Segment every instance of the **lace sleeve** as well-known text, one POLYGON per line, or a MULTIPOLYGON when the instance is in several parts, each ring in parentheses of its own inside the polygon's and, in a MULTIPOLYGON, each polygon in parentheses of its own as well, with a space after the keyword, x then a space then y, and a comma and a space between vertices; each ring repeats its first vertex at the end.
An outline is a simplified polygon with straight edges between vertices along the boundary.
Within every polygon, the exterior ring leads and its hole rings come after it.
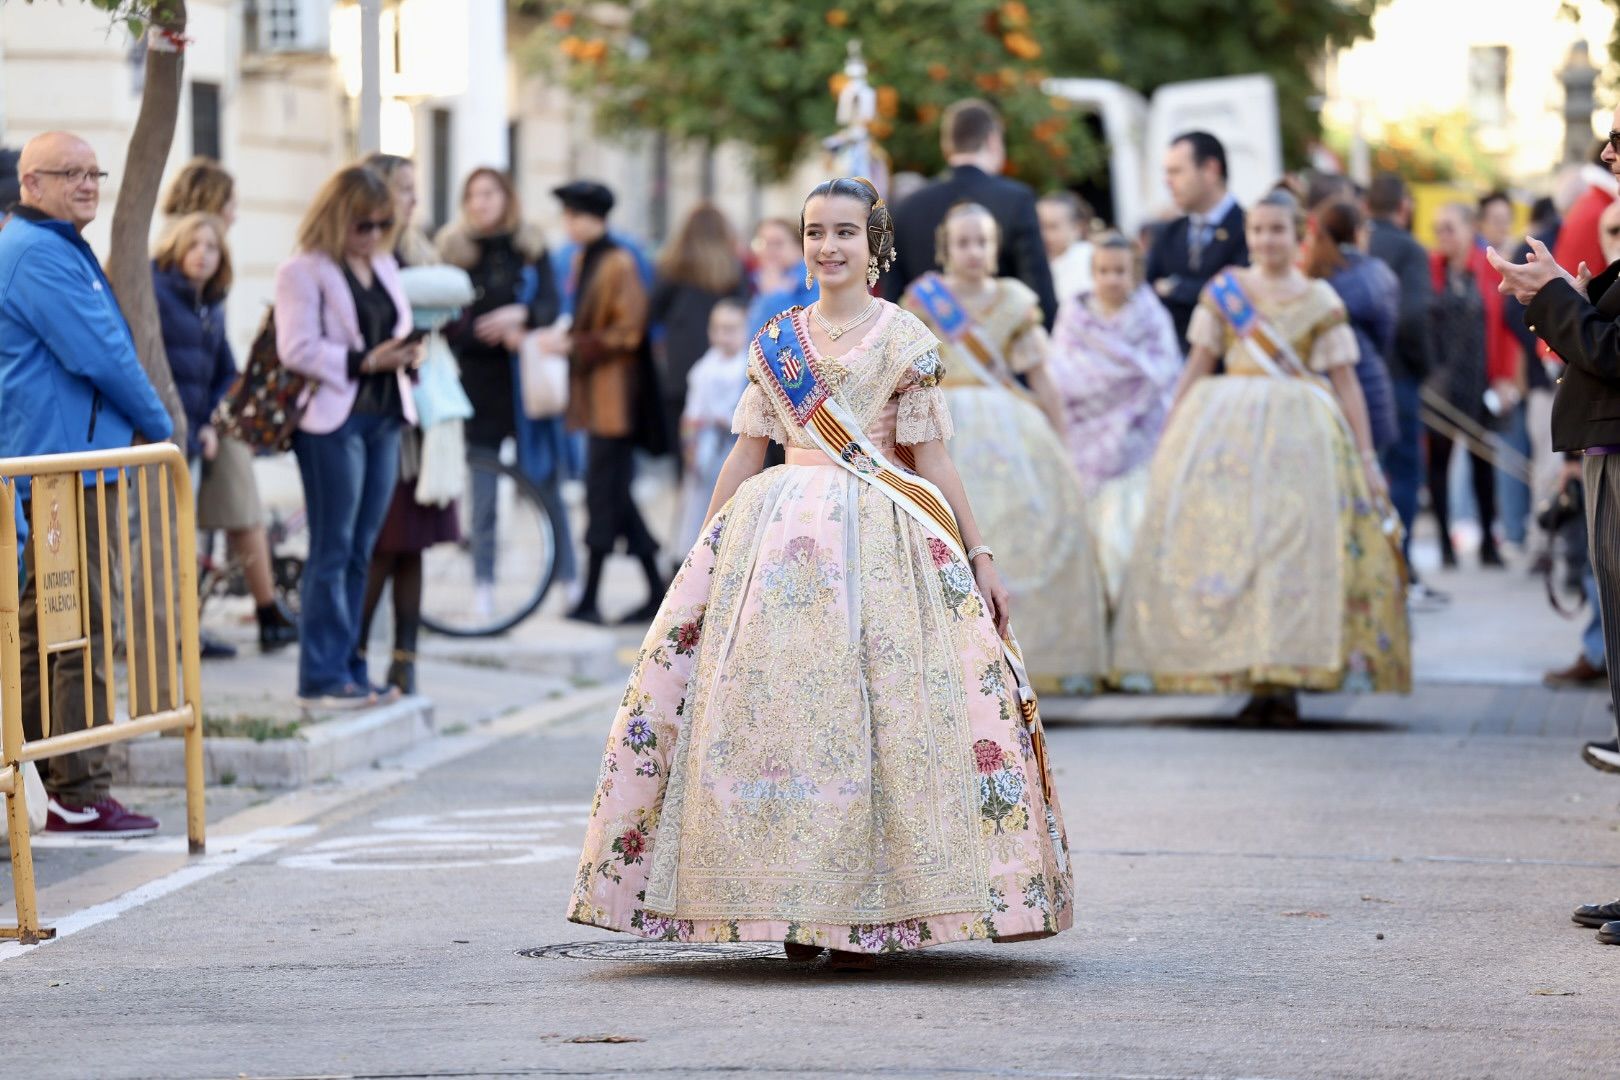
POLYGON ((752 372, 750 372, 750 380, 734 413, 732 424, 732 432, 742 436, 763 437, 768 438, 784 446, 788 445, 787 433, 770 400, 762 389, 753 382, 752 372))
POLYGON ((939 385, 943 374, 943 365, 936 346, 922 353, 913 363, 897 387, 898 407, 895 438, 898 445, 918 445, 929 442, 947 440, 955 434, 945 394, 939 385))

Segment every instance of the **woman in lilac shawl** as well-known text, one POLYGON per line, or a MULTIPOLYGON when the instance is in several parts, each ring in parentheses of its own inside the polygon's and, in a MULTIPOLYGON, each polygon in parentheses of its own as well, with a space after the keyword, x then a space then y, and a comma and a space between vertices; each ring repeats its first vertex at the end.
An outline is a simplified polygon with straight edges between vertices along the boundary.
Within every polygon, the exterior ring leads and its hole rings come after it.
POLYGON ((1096 243, 1093 258, 1093 289, 1063 301, 1055 323, 1050 371, 1065 401, 1065 443, 1086 488, 1088 510, 1107 581, 1110 603, 1117 601, 1134 534, 1145 507, 1147 469, 1164 425, 1182 361, 1172 320, 1150 288, 1140 282, 1136 247, 1126 238, 1112 234, 1096 243))

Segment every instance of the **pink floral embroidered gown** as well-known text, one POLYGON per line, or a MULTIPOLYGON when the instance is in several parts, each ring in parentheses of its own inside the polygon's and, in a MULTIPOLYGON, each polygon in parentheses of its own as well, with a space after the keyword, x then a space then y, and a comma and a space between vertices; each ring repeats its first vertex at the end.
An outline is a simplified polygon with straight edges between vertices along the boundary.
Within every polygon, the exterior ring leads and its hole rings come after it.
MULTIPOLYGON (((1072 925, 1072 883, 1060 810, 1046 797, 996 634, 968 567, 882 493, 820 454, 761 385, 770 376, 750 363, 750 384, 733 421, 738 434, 769 437, 788 447, 789 462, 748 479, 709 525, 679 571, 644 642, 609 737, 569 912, 572 921, 664 940, 783 940, 862 952, 891 952, 968 939, 1008 940, 1051 935, 1072 925)), ((808 358, 881 450, 949 438, 952 426, 941 389, 938 344, 915 317, 887 303, 855 349, 837 359, 808 358)))

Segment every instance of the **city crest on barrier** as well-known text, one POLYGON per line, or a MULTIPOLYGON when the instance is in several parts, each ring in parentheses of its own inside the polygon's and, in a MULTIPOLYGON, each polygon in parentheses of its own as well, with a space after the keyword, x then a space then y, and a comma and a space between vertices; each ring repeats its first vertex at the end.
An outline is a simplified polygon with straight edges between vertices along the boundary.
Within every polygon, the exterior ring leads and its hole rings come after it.
POLYGON ((80 477, 77 473, 34 477, 31 494, 37 609, 41 640, 46 647, 78 640, 86 634, 82 608, 83 584, 80 579, 80 550, 81 536, 78 507, 80 477))

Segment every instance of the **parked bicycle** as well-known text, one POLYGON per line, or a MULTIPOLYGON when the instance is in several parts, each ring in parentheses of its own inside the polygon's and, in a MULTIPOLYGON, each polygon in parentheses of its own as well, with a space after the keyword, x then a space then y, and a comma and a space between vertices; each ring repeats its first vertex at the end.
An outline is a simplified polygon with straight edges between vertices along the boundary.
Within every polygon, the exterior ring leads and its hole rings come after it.
POLYGON ((424 553, 423 625, 433 631, 455 637, 493 636, 511 629, 529 617, 539 607, 554 579, 557 558, 556 531, 538 489, 519 469, 486 452, 472 452, 468 457, 469 479, 466 496, 458 500, 461 542, 436 546, 424 553), (482 508, 487 516, 493 508, 493 521, 474 523, 474 507, 482 508), (474 491, 483 491, 493 498, 472 498, 474 491))

